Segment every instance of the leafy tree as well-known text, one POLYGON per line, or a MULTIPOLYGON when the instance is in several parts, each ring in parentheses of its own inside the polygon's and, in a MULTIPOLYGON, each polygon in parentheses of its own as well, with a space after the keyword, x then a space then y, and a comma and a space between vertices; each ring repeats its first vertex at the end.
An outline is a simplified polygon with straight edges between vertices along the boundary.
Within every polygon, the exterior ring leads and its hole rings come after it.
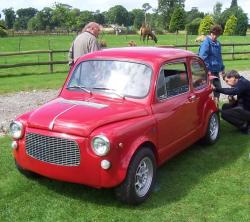
POLYGON ((104 13, 101 13, 98 9, 97 11, 93 13, 94 21, 102 25, 106 23, 105 17, 104 13))
POLYGON ((53 10, 51 8, 47 7, 46 7, 37 13, 37 14, 34 18, 36 19, 29 20, 28 25, 28 29, 36 28, 33 30, 49 30, 53 29, 52 16, 53 10))
POLYGON ((0 27, 0 37, 6 37, 8 35, 6 30, 4 28, 0 27))
POLYGON ((70 14, 71 6, 59 3, 56 3, 53 8, 52 15, 51 20, 52 18, 52 22, 55 28, 61 28, 65 30, 70 30, 71 19, 70 14))
POLYGON ((232 0, 231 3, 230 8, 237 7, 238 7, 238 5, 237 0, 232 0))
POLYGON ((169 27, 170 22, 171 18, 173 12, 175 7, 178 6, 182 6, 184 9, 185 4, 185 0, 158 0, 158 9, 161 14, 163 18, 164 26, 164 28, 168 29, 169 27))
POLYGON ((17 23, 14 26, 19 29, 27 29, 27 25, 29 20, 37 14, 38 10, 34 8, 30 7, 28 8, 22 8, 17 10, 16 13, 18 17, 17 18, 15 23, 17 23))
POLYGON ((222 3, 218 2, 217 1, 213 8, 213 18, 216 24, 219 24, 220 23, 220 19, 222 11, 222 3))
POLYGON ((147 17, 146 19, 147 14, 146 16, 147 11, 151 9, 153 7, 148 3, 144 3, 142 6, 143 9, 145 14, 145 20, 144 21, 146 25, 147 23, 147 17))
POLYGON ((133 22, 133 24, 134 28, 139 29, 143 23, 144 21, 144 11, 141 9, 134 9, 131 11, 133 22))
POLYGON ((80 16, 77 19, 77 24, 78 30, 80 30, 88 23, 94 20, 94 16, 92 12, 90 11, 85 10, 85 11, 80 12, 80 16))
POLYGON ((237 18, 234 15, 230 16, 230 17, 226 23, 225 28, 223 34, 224 35, 226 35, 231 36, 235 34, 236 30, 237 22, 237 18))
POLYGON ((187 34, 193 35, 197 35, 198 34, 198 30, 201 22, 202 20, 202 18, 198 18, 200 17, 196 18, 191 22, 192 23, 187 24, 185 28, 187 32, 187 34))
POLYGON ((198 32, 199 32, 200 36, 202 34, 207 35, 209 32, 211 28, 214 24, 214 22, 212 16, 208 16, 210 15, 206 16, 205 15, 204 19, 201 20, 198 32))
POLYGON ((247 32, 248 24, 248 18, 246 13, 242 13, 244 12, 241 10, 235 15, 237 19, 237 23, 235 33, 237 35, 245 36, 247 32))
POLYGON ((237 19, 237 24, 235 34, 238 35, 246 35, 248 22, 248 18, 246 14, 246 12, 245 14, 241 8, 242 7, 231 7, 233 8, 229 8, 222 12, 221 16, 220 23, 224 29, 226 23, 230 16, 234 15, 237 19))
POLYGON ((185 14, 183 7, 177 6, 174 10, 174 11, 171 18, 169 29, 170 32, 177 32, 178 35, 178 31, 184 29, 184 12, 185 14))
POLYGON ((198 8, 197 7, 193 7, 190 11, 186 12, 185 21, 186 24, 189 24, 197 18, 202 18, 200 19, 204 18, 204 14, 203 12, 199 12, 198 8))
POLYGON ((107 14, 108 16, 108 20, 110 24, 126 25, 124 26, 126 26, 128 22, 127 17, 128 19, 128 12, 126 8, 125 8, 121 5, 117 5, 113 7, 112 7, 109 9, 107 14))
POLYGON ((16 17, 15 12, 13 9, 14 8, 6 8, 8 9, 4 9, 2 10, 5 16, 5 23, 8 29, 14 28, 13 27, 16 17))
POLYGON ((27 28, 29 31, 34 31, 43 30, 41 29, 40 29, 38 21, 38 18, 37 17, 33 17, 28 21, 27 28))

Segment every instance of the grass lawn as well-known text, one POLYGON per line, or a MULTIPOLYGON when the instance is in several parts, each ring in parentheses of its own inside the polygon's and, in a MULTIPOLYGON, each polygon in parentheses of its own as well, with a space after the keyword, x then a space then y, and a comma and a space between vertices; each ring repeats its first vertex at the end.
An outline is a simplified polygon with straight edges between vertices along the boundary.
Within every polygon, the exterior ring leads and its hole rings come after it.
POLYGON ((55 181, 45 178, 29 179, 19 173, 15 168, 10 145, 10 138, 6 137, 0 139, 0 221, 4 222, 11 221, 79 221, 134 221, 169 221, 173 222, 190 221, 195 222, 205 221, 246 222, 250 221, 250 143, 249 136, 240 134, 232 127, 226 123, 222 122, 222 130, 219 142, 213 146, 203 147, 197 144, 172 159, 159 169, 157 186, 150 199, 138 207, 130 207, 122 204, 116 200, 111 189, 104 189, 98 190, 80 185, 55 181))
MULTIPOLYGON (((148 201, 137 207, 130 207, 122 204, 116 200, 112 190, 108 189, 97 190, 85 186, 50 180, 46 178, 29 179, 20 174, 15 168, 10 145, 11 139, 7 137, 0 138, 0 222, 25 221, 90 221, 105 221, 109 222, 116 221, 151 221, 165 221, 178 222, 183 221, 198 222, 205 221, 246 222, 250 221, 250 143, 249 136, 242 135, 228 124, 222 121, 221 139, 214 146, 206 147, 195 145, 169 161, 159 169, 156 189, 148 201)), ((62 86, 67 74, 68 65, 57 65, 53 74, 49 74, 47 66, 24 67, 8 69, 0 69, 0 94, 23 90, 44 89, 56 89, 62 86)), ((49 44, 51 49, 67 49, 75 36, 44 36, 42 37, 20 37, 0 38, 0 52, 19 51, 19 42, 21 51, 27 50, 48 49, 49 44)), ((107 41, 109 47, 126 46, 130 40, 135 40, 138 45, 142 45, 138 36, 108 36, 104 35, 103 39, 107 41)), ((250 70, 249 60, 243 59, 231 61, 226 58, 225 63, 227 69, 250 70)), ((159 45, 184 44, 184 36, 162 35, 159 39, 159 45)), ((32 57, 24 56, 8 59, 0 57, 0 64, 37 60, 42 61, 46 56, 36 55, 32 57)), ((222 36, 220 41, 225 43, 234 42, 250 42, 250 36, 244 37, 226 37, 222 36)), ((196 36, 189 36, 191 45, 196 36)), ((61 54, 58 59, 66 58, 67 54, 61 54)), ((148 45, 154 45, 151 41, 148 45)))

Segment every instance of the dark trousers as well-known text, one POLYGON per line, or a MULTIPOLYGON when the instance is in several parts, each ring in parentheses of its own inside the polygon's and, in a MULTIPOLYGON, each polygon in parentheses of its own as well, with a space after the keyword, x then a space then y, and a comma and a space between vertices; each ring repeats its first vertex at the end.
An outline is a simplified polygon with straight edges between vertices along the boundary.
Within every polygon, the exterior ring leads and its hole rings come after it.
POLYGON ((245 110, 241 105, 234 105, 226 103, 227 104, 223 104, 221 112, 221 117, 226 121, 230 123, 238 128, 242 130, 243 130, 245 129, 243 128, 248 126, 246 125, 250 123, 250 111, 245 110))
MULTIPOLYGON (((219 72, 212 72, 211 74, 216 77, 218 78, 212 80, 212 84, 217 88, 221 88, 221 83, 220 79, 219 72)), ((220 94, 219 92, 218 92, 214 92, 214 97, 218 98, 219 100, 220 94)))

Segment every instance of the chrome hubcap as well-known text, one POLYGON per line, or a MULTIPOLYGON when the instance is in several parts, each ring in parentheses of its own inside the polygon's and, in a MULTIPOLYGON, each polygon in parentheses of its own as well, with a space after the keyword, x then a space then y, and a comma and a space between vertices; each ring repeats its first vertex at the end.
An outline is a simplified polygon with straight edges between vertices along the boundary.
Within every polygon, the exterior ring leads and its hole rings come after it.
POLYGON ((210 137, 213 141, 214 140, 217 138, 218 130, 219 130, 218 123, 218 117, 217 119, 216 114, 213 114, 210 120, 210 125, 209 127, 210 137))
POLYGON ((135 188, 136 194, 140 197, 142 197, 146 195, 151 185, 153 177, 153 164, 150 158, 146 157, 140 161, 140 162, 136 171, 135 180, 135 188))

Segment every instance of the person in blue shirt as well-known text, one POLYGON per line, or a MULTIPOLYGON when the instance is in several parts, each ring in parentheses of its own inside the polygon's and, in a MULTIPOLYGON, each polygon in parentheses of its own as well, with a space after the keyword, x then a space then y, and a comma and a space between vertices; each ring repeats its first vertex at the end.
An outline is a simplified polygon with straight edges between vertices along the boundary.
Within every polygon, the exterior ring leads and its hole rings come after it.
MULTIPOLYGON (((204 61, 208 71, 208 74, 216 77, 218 77, 213 79, 213 85, 217 87, 221 87, 220 77, 219 74, 221 73, 223 77, 224 73, 224 69, 225 67, 223 63, 221 52, 221 45, 219 41, 217 39, 221 34, 222 33, 222 29, 220 25, 215 25, 211 27, 210 32, 210 33, 201 44, 199 50, 199 55, 204 61)), ((215 92, 214 95, 217 102, 218 102, 220 94, 221 93, 215 92)))
POLYGON ((222 88, 214 86, 213 87, 215 92, 221 93, 224 94, 229 95, 229 103, 227 103, 223 104, 221 112, 221 117, 225 120, 238 128, 244 133, 250 134, 250 81, 246 79, 242 76, 240 76, 238 72, 234 70, 231 70, 226 73, 223 78, 224 80, 231 88, 222 88), (237 96, 237 100, 235 100, 233 96, 237 96))

